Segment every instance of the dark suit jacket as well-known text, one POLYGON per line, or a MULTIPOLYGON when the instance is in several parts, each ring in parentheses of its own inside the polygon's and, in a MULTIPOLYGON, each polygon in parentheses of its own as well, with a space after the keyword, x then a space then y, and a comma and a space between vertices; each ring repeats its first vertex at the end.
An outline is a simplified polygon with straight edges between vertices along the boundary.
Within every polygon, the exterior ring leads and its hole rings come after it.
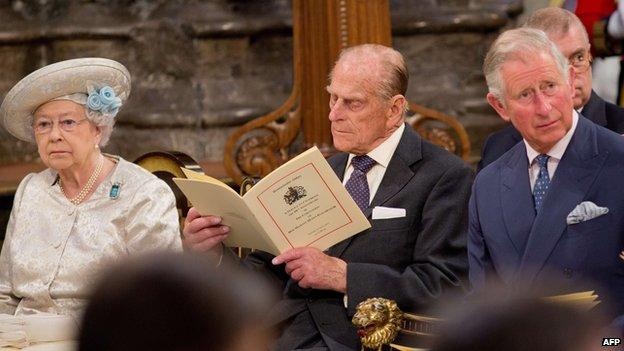
MULTIPOLYGON (((347 283, 348 309, 344 307, 343 294, 332 291, 302 289, 284 273, 283 266, 271 267, 269 254, 258 252, 252 253, 246 261, 248 265, 262 272, 283 291, 283 298, 274 309, 273 313, 275 322, 285 321, 304 310, 309 311, 315 324, 322 333, 352 349, 360 349, 356 330, 351 323, 351 319, 359 302, 372 297, 383 297, 395 300, 401 309, 408 311, 420 311, 442 294, 451 290, 464 291, 467 285, 465 277, 467 269, 466 242, 467 218, 467 206, 473 174, 469 166, 460 159, 444 150, 425 141, 407 125, 372 203, 364 212, 371 222, 372 227, 330 248, 328 253, 347 262, 347 283), (374 206, 382 206, 406 209, 406 217, 400 218, 371 220, 371 213, 374 206)), ((341 152, 328 160, 338 176, 342 179, 349 155, 341 152)))
POLYGON ((618 257, 624 246, 624 188, 620 186, 624 172, 624 141, 623 137, 591 122, 581 116, 576 129, 554 175, 541 212, 536 217, 528 173, 528 162, 524 143, 520 143, 477 175, 470 202, 469 251, 470 279, 475 289, 483 288, 489 281, 501 281, 509 286, 519 282, 525 286, 545 286, 557 281, 564 284, 557 287, 556 293, 596 289, 604 306, 613 305, 604 311, 617 315, 624 313, 624 261, 618 257), (575 224, 567 224, 566 217, 579 203, 589 200, 598 206, 609 208, 608 214, 575 224))
MULTIPOLYGON (((582 113, 585 117, 597 124, 615 132, 619 134, 624 134, 624 109, 611 103, 605 101, 592 91, 589 101, 583 108, 582 113)), ((490 135, 486 140, 483 147, 482 157, 477 166, 477 172, 497 159, 523 139, 520 134, 511 124, 505 128, 490 135)))

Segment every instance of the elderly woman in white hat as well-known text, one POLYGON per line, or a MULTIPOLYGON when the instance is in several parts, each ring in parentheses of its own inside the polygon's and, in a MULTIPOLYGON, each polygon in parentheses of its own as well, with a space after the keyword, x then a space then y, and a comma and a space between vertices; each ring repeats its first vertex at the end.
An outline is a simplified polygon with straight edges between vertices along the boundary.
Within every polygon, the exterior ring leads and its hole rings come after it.
POLYGON ((165 183, 141 168, 117 156, 103 154, 99 149, 109 141, 117 113, 130 93, 130 75, 126 68, 116 61, 100 58, 85 58, 59 62, 37 70, 23 79, 10 90, 0 108, 0 119, 4 127, 17 138, 36 143, 41 160, 48 168, 41 173, 27 175, 18 187, 0 258, 0 313, 15 315, 46 313, 79 317, 88 288, 96 280, 98 271, 107 263, 137 252, 152 250, 182 250, 174 194, 165 183))

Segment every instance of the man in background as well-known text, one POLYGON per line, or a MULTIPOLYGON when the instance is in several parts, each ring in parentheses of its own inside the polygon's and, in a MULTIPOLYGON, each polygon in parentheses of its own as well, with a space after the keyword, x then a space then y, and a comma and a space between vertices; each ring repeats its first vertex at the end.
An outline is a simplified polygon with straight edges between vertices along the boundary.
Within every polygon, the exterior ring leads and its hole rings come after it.
MULTIPOLYGON (((588 36, 584 26, 574 14, 561 8, 551 7, 535 11, 526 22, 525 27, 543 30, 575 70, 574 90, 574 107, 588 119, 597 124, 620 134, 624 133, 624 109, 603 100, 592 89, 592 79, 590 46, 588 36)), ((490 135, 485 142, 481 160, 477 166, 479 171, 502 155, 522 140, 522 135, 511 125, 490 135)))

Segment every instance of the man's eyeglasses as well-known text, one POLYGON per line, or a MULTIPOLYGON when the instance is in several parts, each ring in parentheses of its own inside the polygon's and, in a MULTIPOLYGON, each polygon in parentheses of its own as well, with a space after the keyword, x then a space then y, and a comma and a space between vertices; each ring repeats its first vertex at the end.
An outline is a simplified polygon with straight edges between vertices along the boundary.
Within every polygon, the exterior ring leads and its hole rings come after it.
MULTIPOLYGON (((33 126, 33 129, 36 134, 46 134, 52 131, 54 125, 53 121, 42 118, 36 121, 33 126)), ((71 132, 81 123, 87 120, 86 118, 80 120, 76 120, 68 118, 66 119, 62 119, 58 121, 58 125, 60 129, 66 132, 71 132)))
POLYGON ((588 50, 587 51, 579 52, 572 55, 568 60, 570 65, 574 68, 577 73, 582 73, 586 71, 590 66, 592 62, 592 57, 588 50))

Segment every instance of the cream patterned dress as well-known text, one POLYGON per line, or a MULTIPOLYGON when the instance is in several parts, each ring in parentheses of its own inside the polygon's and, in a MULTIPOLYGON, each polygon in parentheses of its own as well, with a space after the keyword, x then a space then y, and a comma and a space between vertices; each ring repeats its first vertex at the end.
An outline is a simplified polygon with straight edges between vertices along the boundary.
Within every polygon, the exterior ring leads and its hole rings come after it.
POLYGON ((55 181, 57 177, 56 172, 49 169, 37 174, 29 174, 21 183, 16 193, 3 247, 0 256, 0 313, 20 315, 42 312, 72 316, 78 321, 84 307, 90 286, 95 283, 102 268, 127 256, 154 250, 181 250, 178 216, 173 193, 164 182, 140 167, 117 157, 117 165, 88 200, 76 206, 64 197, 55 181), (113 188, 118 188, 117 197, 113 188))

